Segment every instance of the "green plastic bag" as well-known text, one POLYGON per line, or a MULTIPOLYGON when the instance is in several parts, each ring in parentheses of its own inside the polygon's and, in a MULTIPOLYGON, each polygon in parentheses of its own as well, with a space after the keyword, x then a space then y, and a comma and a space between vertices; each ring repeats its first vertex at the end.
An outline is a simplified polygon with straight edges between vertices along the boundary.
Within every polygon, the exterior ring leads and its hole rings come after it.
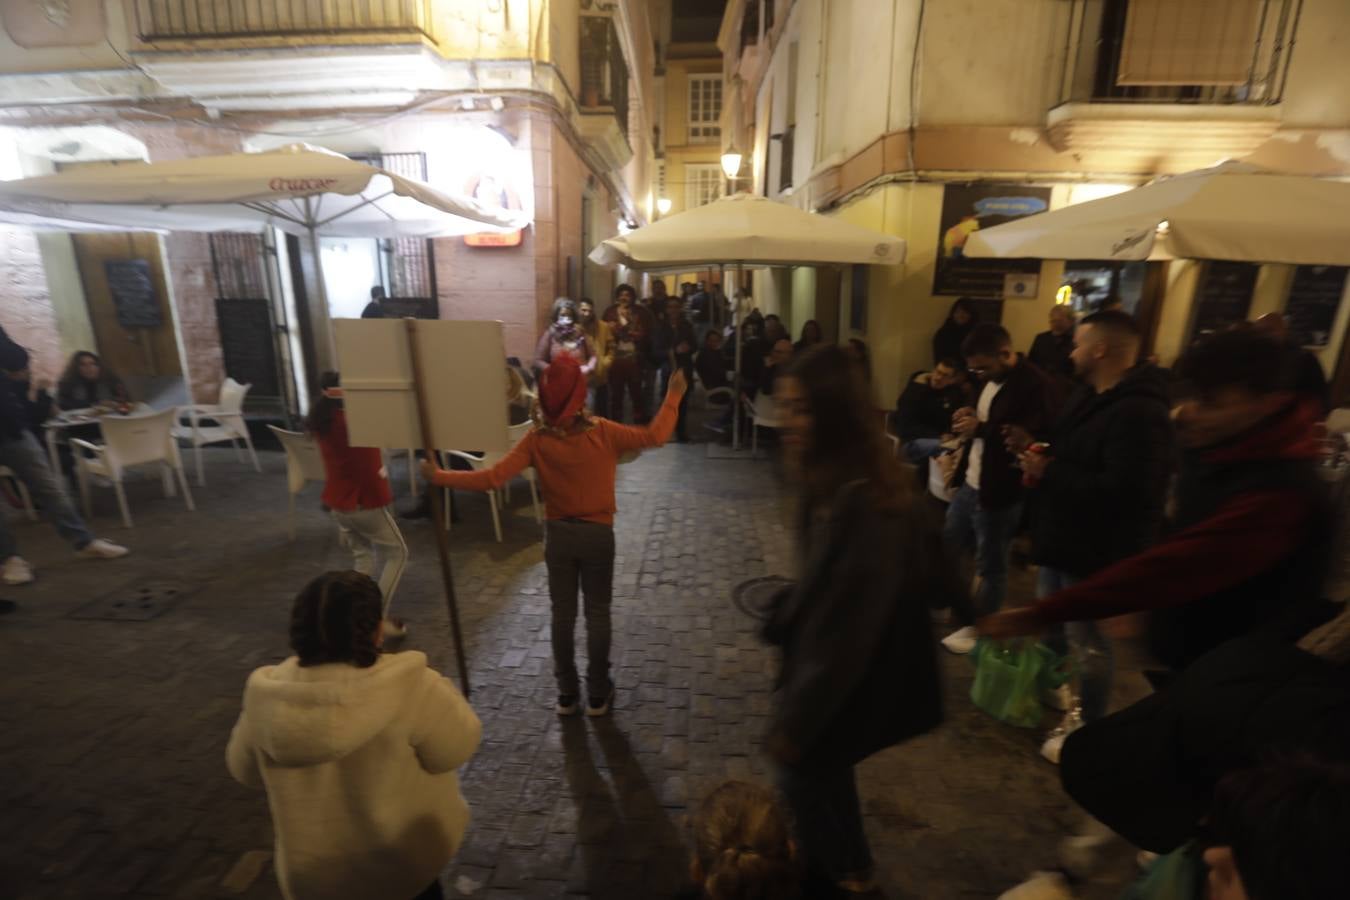
POLYGON ((1043 673, 1054 657, 1047 649, 1026 641, 1003 643, 981 639, 974 650, 976 673, 970 696, 976 706, 1000 721, 1019 727, 1034 728, 1040 724, 1043 711, 1040 699, 1040 686, 1043 673))

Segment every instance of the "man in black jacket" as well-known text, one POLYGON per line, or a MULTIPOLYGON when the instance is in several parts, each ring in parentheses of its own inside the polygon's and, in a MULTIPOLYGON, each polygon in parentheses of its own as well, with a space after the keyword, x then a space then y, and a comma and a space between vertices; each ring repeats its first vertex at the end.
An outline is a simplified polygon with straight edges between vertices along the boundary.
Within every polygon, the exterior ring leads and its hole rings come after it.
POLYGON ((1011 337, 1001 325, 981 322, 965 340, 962 347, 970 372, 982 382, 975 407, 958 410, 953 419, 953 431, 966 443, 952 482, 958 487, 947 510, 943 536, 949 553, 973 548, 980 583, 973 606, 952 610, 963 627, 943 640, 944 647, 962 655, 974 648, 977 638, 973 617, 993 614, 1003 605, 1006 589, 1009 548, 1021 516, 1023 493, 1022 474, 1005 442, 1005 432, 1014 426, 1031 435, 1043 434, 1050 423, 1054 393, 1042 371, 1013 351, 1011 337))
MULTIPOLYGON (((47 456, 30 431, 30 416, 25 395, 14 388, 26 380, 29 354, 0 328, 0 465, 11 469, 25 484, 43 513, 80 556, 94 558, 115 558, 127 554, 126 548, 94 537, 74 508, 48 463, 47 456)), ((17 554, 17 544, 8 526, 4 515, 0 513, 0 581, 8 585, 24 584, 35 580, 30 565, 17 554)))
POLYGON ((1067 380, 1075 375, 1075 365, 1071 357, 1074 346, 1074 316, 1070 307, 1058 304, 1051 307, 1049 315, 1049 330, 1035 336, 1027 358, 1052 377, 1067 380))
POLYGON ((904 455, 912 464, 921 465, 941 452, 943 439, 951 437, 953 414, 969 402, 964 365, 953 359, 943 359, 938 361, 931 372, 918 372, 913 375, 898 400, 894 419, 896 435, 904 442, 904 455))
MULTIPOLYGON (((1047 453, 1025 455, 1024 471, 1037 482, 1028 499, 1034 560, 1039 566, 1037 597, 1046 597, 1110 564, 1140 551, 1153 543, 1163 518, 1168 478, 1176 452, 1165 380, 1156 366, 1137 365, 1141 334, 1132 316, 1113 310, 1090 315, 1078 326, 1072 358, 1080 382, 1053 427, 1047 453)), ((1041 754, 1056 763, 1065 735, 1083 722, 1101 718, 1107 712, 1112 676, 1111 647, 1093 621, 1067 623, 1067 637, 1081 673, 1081 712, 1075 709, 1045 743, 1041 754)), ((1030 438, 1017 432, 1009 436, 1010 448, 1022 454, 1030 438)), ((1064 633, 1055 640, 1064 650, 1064 633)))

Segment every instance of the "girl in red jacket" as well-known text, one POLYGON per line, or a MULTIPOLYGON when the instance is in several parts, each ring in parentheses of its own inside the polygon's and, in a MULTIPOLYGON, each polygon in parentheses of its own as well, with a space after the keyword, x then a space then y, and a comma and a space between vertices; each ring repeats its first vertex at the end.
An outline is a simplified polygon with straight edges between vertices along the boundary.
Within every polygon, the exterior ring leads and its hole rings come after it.
POLYGON ((383 633, 386 638, 405 637, 407 629, 403 621, 389 616, 390 604, 408 559, 407 546, 391 512, 393 499, 380 449, 352 447, 349 443, 338 373, 329 371, 320 376, 321 395, 313 405, 305 426, 317 441, 325 465, 326 478, 322 499, 339 526, 341 544, 353 552, 355 572, 373 575, 377 555, 383 548, 384 564, 377 581, 383 598, 383 633))

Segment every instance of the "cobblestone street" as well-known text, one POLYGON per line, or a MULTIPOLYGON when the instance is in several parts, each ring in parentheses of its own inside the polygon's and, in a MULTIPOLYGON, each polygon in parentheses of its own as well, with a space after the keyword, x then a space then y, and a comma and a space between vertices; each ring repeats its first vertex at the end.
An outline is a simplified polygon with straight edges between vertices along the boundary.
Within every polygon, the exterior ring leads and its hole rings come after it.
MULTIPOLYGON (((76 561, 48 526, 13 520, 23 552, 40 574, 37 584, 0 591, 20 608, 0 621, 4 649, 0 687, 0 899, 280 897, 269 861, 272 837, 265 797, 230 780, 222 757, 248 672, 285 656, 289 601, 304 582, 322 570, 350 565, 312 485, 300 499, 296 540, 287 542, 284 461, 280 453, 262 453, 264 475, 215 450, 193 514, 147 477, 128 488, 136 529, 121 529, 110 490, 96 492, 96 529, 134 551, 117 562, 76 561), (176 605, 148 621, 91 618, 90 601, 116 591, 133 591, 151 579, 177 583, 176 605)), ((486 498, 462 495, 452 545, 473 687, 471 702, 484 721, 484 743, 462 777, 474 816, 466 843, 444 880, 448 896, 484 898, 665 898, 680 886, 686 866, 684 817, 689 804, 725 778, 771 779, 758 745, 771 704, 772 656, 755 638, 753 622, 732 604, 731 588, 748 578, 792 571, 789 520, 768 461, 706 459, 702 444, 655 451, 620 469, 614 656, 619 694, 613 718, 560 720, 554 713, 543 551, 524 483, 518 483, 503 519, 505 542, 495 543, 486 498)), ((970 663, 946 655, 948 720, 938 731, 869 760, 860 770, 869 833, 889 896, 905 898, 990 898, 1054 860, 1054 844, 1076 818, 1053 769, 1036 752, 1041 733, 1003 726, 970 707, 970 663)), ((455 671, 430 522, 402 523, 413 554, 394 607, 412 627, 405 646, 425 651, 441 672, 455 671)), ((1109 878, 1079 896, 1114 898, 1130 872, 1123 859, 1109 878)), ((1126 666, 1121 691, 1139 690, 1137 671, 1126 666)), ((401 465, 393 473, 401 507, 408 503, 401 465)))

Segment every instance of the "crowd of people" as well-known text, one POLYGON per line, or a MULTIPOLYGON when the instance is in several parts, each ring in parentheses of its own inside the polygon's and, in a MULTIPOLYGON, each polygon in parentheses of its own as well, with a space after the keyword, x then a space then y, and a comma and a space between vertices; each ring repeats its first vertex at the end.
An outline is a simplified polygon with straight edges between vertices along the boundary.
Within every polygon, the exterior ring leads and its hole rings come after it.
MULTIPOLYGON (((1044 701, 1066 713, 1040 748, 1086 816, 1083 833, 1066 837, 1064 857, 1005 895, 1010 900, 1066 900, 1111 839, 1157 854, 1131 900, 1309 900, 1342 894, 1337 864, 1350 845, 1350 617, 1322 593, 1336 522, 1316 466, 1326 394, 1300 349, 1269 319, 1200 338, 1169 372, 1143 357, 1141 328, 1124 310, 1106 309, 1077 320, 1060 306, 1024 356, 1001 325, 978 321, 974 304, 961 299, 933 339, 934 367, 906 378, 892 420, 898 455, 874 407, 870 355, 862 341, 834 345, 809 321, 795 343, 777 316, 752 313, 732 328, 721 289, 696 284, 671 297, 659 280, 647 300, 623 284, 601 316, 590 299, 558 299, 536 352, 537 394, 532 428, 494 467, 450 472, 425 459, 421 471, 431 487, 494 491, 527 468, 536 471, 544 509, 557 715, 608 716, 617 700, 611 670, 616 465, 622 457, 684 436, 690 384, 731 394, 737 354, 746 398, 773 398, 783 473, 795 496, 798 572, 764 609, 758 635, 779 652, 773 708, 762 744, 776 771, 776 787, 729 782, 694 807, 689 898, 881 897, 854 770, 867 757, 939 727, 944 717, 938 648, 969 654, 980 641, 1044 640, 1071 681, 1044 701), (1112 710, 1113 652, 1100 620, 1147 612, 1153 693, 1134 705, 1112 710), (1005 610, 1011 546, 1025 532, 1038 573, 1034 603, 1005 610), (584 610, 587 666, 583 682, 574 648, 577 613, 584 610), (935 613, 960 626, 938 641, 932 630, 935 613)), ((353 556, 353 570, 320 574, 295 597, 288 634, 294 656, 250 675, 226 760, 235 779, 266 789, 276 831, 278 879, 287 898, 439 898, 438 874, 462 844, 470 818, 455 773, 477 750, 482 728, 467 700, 416 651, 384 652, 408 628, 389 609, 408 558, 379 451, 349 445, 338 374, 325 374, 308 423, 328 473, 323 498, 353 556)), ((13 388, 0 394, 0 460, 27 481, 47 463, 31 432, 26 359, 5 341, 0 360, 13 388)), ((98 381, 104 370, 73 360, 87 399, 129 400, 98 381)), ((93 539, 63 520, 60 486, 42 496, 62 532, 87 553, 93 539)))

